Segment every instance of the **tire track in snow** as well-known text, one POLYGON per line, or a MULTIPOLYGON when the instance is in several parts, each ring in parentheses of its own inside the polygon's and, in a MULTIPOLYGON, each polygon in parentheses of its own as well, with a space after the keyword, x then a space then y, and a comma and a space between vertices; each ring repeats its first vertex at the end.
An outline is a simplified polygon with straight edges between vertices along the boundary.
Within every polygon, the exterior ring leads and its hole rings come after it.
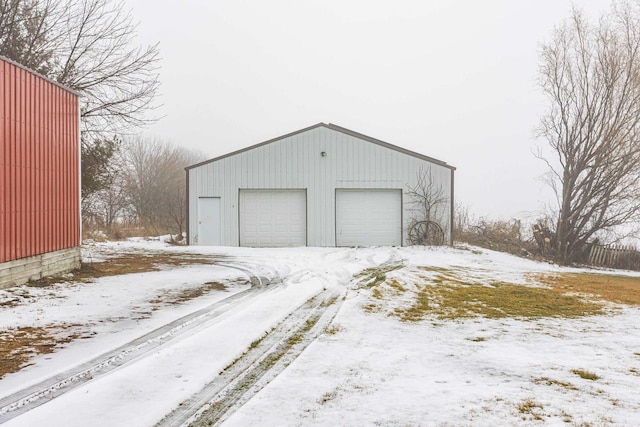
POLYGON ((223 421, 270 382, 298 357, 307 346, 317 338, 332 321, 341 306, 345 291, 334 288, 323 291, 309 299, 278 324, 261 339, 250 346, 249 350, 222 372, 199 392, 181 404, 158 423, 157 426, 217 425, 223 421))
POLYGON ((0 399, 0 424, 1 424, 80 386, 94 378, 103 376, 119 367, 135 360, 146 356, 155 349, 170 342, 174 342, 182 337, 187 337, 189 333, 210 322, 233 309, 242 303, 268 290, 273 288, 272 284, 278 285, 282 283, 281 278, 273 279, 260 274, 249 268, 229 263, 217 263, 216 265, 241 271, 250 277, 251 287, 173 321, 119 347, 82 364, 32 385, 0 399))

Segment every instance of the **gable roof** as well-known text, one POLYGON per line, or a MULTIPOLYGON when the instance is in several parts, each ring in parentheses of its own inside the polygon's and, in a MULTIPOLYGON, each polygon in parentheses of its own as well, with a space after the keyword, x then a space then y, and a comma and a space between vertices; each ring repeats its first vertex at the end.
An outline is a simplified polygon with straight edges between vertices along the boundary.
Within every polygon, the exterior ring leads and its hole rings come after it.
POLYGON ((196 164, 186 167, 185 170, 188 170, 210 163, 248 151, 280 140, 318 128, 322 127, 336 131, 368 142, 418 158, 453 170, 457 169, 443 161, 385 142, 334 124, 320 123, 259 143, 248 147, 225 154, 196 164))

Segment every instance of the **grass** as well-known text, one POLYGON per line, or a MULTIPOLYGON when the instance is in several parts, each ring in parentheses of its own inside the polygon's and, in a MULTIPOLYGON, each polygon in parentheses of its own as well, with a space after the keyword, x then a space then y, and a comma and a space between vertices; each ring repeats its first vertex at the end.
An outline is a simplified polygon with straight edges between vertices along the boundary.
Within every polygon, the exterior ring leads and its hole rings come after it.
POLYGON ((29 361, 38 355, 51 353, 65 344, 77 339, 90 337, 91 336, 80 330, 81 325, 71 324, 59 324, 57 325, 49 325, 45 327, 19 327, 0 331, 0 378, 10 373, 16 372, 29 365, 29 361))
POLYGON ((360 279, 362 289, 363 288, 372 288, 377 286, 386 281, 387 277, 386 274, 392 271, 402 268, 404 266, 401 264, 384 264, 377 267, 365 269, 355 276, 358 279, 360 279))
POLYGON ((412 283, 402 283, 397 279, 387 279, 380 281, 379 271, 370 268, 366 287, 372 288, 371 299, 362 306, 367 313, 386 312, 404 322, 415 322, 434 317, 444 320, 479 317, 498 319, 503 318, 531 319, 546 318, 576 318, 606 313, 606 303, 611 303, 640 306, 640 278, 612 275, 590 274, 539 274, 528 277, 542 286, 530 286, 501 282, 485 283, 486 272, 479 272, 461 268, 452 269, 419 267, 420 271, 428 271, 412 283))
POLYGON ((97 278, 111 276, 144 272, 159 271, 168 266, 182 266, 198 264, 214 264, 218 261, 217 259, 205 258, 186 254, 146 253, 145 254, 137 253, 110 258, 103 262, 96 262, 82 263, 81 268, 68 275, 55 277, 49 277, 30 282, 26 285, 34 287, 46 287, 56 283, 65 282, 90 282, 97 278))
POLYGON ((562 381, 553 379, 546 377, 537 378, 532 380, 535 384, 542 384, 550 386, 556 386, 567 389, 576 391, 579 390, 576 386, 569 382, 562 381))
POLYGON ((207 282, 197 287, 179 290, 169 290, 148 301, 152 304, 161 304, 178 305, 191 300, 195 299, 213 291, 226 291, 228 287, 224 284, 219 282, 207 282))
POLYGON ((530 416, 534 419, 539 421, 544 419, 541 414, 537 413, 543 409, 543 405, 534 401, 533 399, 525 399, 522 403, 518 404, 518 410, 521 414, 530 416))
POLYGON ((599 274, 557 274, 553 275, 538 275, 532 276, 533 279, 547 285, 560 292, 585 294, 592 295, 598 299, 619 304, 636 306, 640 306, 640 277, 631 277, 615 275, 599 274))
MULTIPOLYGON (((244 393, 258 381, 263 375, 277 364, 288 353, 298 344, 304 340, 307 334, 318 322, 322 316, 322 313, 314 313, 292 334, 284 341, 268 352, 254 367, 249 367, 248 374, 234 384, 233 389, 227 392, 225 396, 232 396, 237 393, 244 393)), ((213 403, 201 416, 196 422, 190 425, 212 425, 216 424, 229 406, 234 401, 228 401, 224 398, 213 403)), ((228 371, 235 367, 246 356, 248 352, 257 348, 260 344, 268 335, 267 333, 253 342, 248 350, 229 365, 221 372, 228 371)), ((338 298, 333 298, 327 301, 335 302, 338 298)), ((327 401, 331 399, 331 395, 327 395, 327 401)))
MULTIPOLYGON (((51 353, 61 346, 79 338, 89 338, 86 332, 78 332, 80 325, 62 324, 64 325, 50 325, 43 327, 20 327, 0 331, 0 378, 9 373, 16 372, 28 365, 30 360, 38 355, 51 353)), ((28 283, 29 287, 45 287, 62 282, 90 282, 100 277, 160 270, 169 266, 180 266, 196 264, 214 264, 216 260, 188 255, 158 254, 130 254, 125 256, 116 257, 100 263, 84 263, 81 268, 70 275, 46 278, 28 283)), ((218 282, 207 282, 195 288, 168 291, 149 301, 152 304, 164 304, 176 305, 199 297, 210 291, 225 291, 227 286, 218 282)), ((16 297, 0 302, 0 307, 12 307, 28 303, 29 293, 25 288, 8 289, 8 293, 15 293, 16 297)), ((132 319, 143 319, 151 316, 151 311, 136 313, 138 315, 132 319)), ((157 305, 150 310, 157 310, 157 305)))
POLYGON ((336 324, 330 324, 324 329, 324 333, 327 335, 334 335, 344 330, 345 329, 341 326, 336 324))
POLYGON ((571 371, 573 374, 577 375, 583 379, 588 380, 594 381, 600 379, 600 377, 596 374, 592 372, 581 369, 575 369, 571 371))
POLYGON ((444 319, 468 318, 481 316, 487 318, 518 318, 529 319, 547 317, 556 317, 571 318, 602 313, 603 307, 599 304, 587 301, 577 296, 563 294, 552 289, 532 287, 505 283, 495 283, 491 286, 485 286, 477 284, 445 284, 437 285, 425 284, 421 285, 415 295, 413 304, 407 307, 396 308, 393 313, 403 321, 419 321, 431 315, 444 319))
POLYGON ((310 331, 313 326, 317 323, 321 316, 322 315, 318 314, 313 316, 306 320, 303 326, 294 334, 287 340, 287 346, 291 347, 295 346, 303 340, 307 332, 310 331))

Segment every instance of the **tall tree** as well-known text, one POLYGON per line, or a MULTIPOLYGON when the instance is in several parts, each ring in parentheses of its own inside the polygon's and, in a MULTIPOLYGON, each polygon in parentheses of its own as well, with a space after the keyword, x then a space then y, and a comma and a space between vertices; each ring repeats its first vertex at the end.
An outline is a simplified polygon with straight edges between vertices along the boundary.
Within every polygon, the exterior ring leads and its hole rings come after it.
POLYGON ((174 145, 166 141, 149 138, 137 137, 129 140, 124 144, 122 156, 126 159, 126 190, 130 201, 139 219, 156 233, 167 231, 179 233, 185 230, 186 220, 186 176, 184 167, 202 160, 202 155, 174 145))
POLYGON ((640 219, 640 11, 636 4, 623 3, 615 6, 595 24, 589 22, 581 11, 574 9, 571 18, 556 28, 550 41, 542 45, 540 59, 540 85, 549 103, 548 112, 540 119, 539 136, 545 140, 551 151, 539 151, 538 156, 546 162, 550 169, 551 183, 558 200, 554 252, 559 262, 569 262, 582 256, 589 241, 602 232, 640 219))
POLYGON ((58 21, 48 14, 53 7, 52 1, 30 0, 0 0, 0 54, 42 74, 47 75, 51 72, 54 60, 55 38, 52 34, 52 26, 58 21))
MULTIPOLYGON (((157 44, 145 47, 138 46, 135 40, 137 26, 121 1, 107 0, 0 0, 0 54, 31 68, 60 83, 80 92, 83 155, 106 155, 100 162, 107 163, 114 151, 101 149, 105 142, 113 139, 113 135, 121 135, 158 119, 148 114, 156 107, 154 102, 159 88, 159 52, 157 44)), ((101 182, 100 177, 84 176, 83 183, 95 184, 101 182)), ((93 186, 84 188, 83 194, 87 195, 99 189, 93 186)))

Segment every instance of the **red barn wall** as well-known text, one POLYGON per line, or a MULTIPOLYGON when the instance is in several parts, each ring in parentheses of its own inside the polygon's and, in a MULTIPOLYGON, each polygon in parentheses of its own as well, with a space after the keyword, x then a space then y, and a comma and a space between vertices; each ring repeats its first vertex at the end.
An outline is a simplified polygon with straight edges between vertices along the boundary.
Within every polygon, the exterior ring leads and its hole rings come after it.
POLYGON ((0 57, 0 263, 78 246, 80 242, 79 179, 79 123, 78 98, 76 94, 50 81, 0 57))

